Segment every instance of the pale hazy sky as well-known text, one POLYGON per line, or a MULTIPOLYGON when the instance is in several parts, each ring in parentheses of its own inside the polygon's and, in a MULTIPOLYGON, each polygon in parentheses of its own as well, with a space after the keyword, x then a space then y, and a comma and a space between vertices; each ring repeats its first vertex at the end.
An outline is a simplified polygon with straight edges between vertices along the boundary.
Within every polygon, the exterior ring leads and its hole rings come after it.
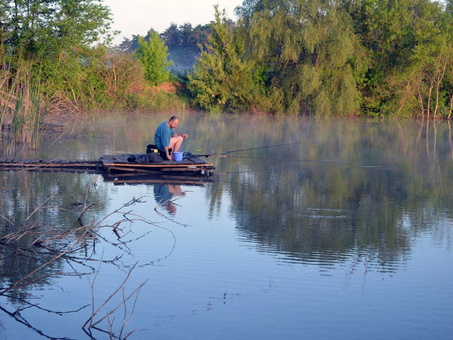
POLYGON ((111 8, 113 16, 113 29, 121 31, 120 35, 115 39, 114 43, 119 43, 123 41, 123 37, 130 38, 134 35, 138 34, 144 36, 152 28, 160 33, 166 30, 170 25, 173 22, 179 26, 185 23, 191 23, 194 28, 199 24, 207 24, 214 19, 214 5, 218 4, 221 11, 225 9, 228 18, 233 20, 237 19, 233 12, 235 7, 242 4, 243 0, 103 0, 103 4, 111 8))

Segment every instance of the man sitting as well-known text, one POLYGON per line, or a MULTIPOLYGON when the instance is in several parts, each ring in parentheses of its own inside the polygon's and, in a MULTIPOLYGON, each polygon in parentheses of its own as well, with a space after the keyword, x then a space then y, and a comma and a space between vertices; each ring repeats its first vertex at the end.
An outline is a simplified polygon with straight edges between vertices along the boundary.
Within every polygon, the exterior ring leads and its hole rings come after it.
POLYGON ((163 159, 171 161, 173 157, 173 152, 177 152, 180 148, 182 144, 184 139, 188 137, 187 133, 182 135, 175 133, 173 129, 177 127, 179 123, 179 119, 175 116, 173 116, 167 121, 161 123, 156 130, 154 138, 155 140, 155 144, 158 149, 160 154, 163 159))

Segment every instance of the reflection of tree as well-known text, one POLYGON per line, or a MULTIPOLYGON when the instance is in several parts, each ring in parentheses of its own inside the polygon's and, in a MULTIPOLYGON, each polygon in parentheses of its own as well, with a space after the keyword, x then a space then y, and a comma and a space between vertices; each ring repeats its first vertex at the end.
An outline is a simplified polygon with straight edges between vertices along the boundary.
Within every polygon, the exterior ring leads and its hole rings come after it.
MULTIPOLYGON (((234 153, 225 158, 208 158, 216 167, 216 182, 209 186, 206 191, 211 216, 221 212, 222 197, 232 194, 235 209, 239 209, 238 218, 253 218, 250 223, 240 223, 248 230, 258 224, 260 211, 270 209, 277 226, 288 220, 292 223, 295 239, 305 224, 306 238, 313 234, 329 235, 337 233, 342 241, 337 247, 345 253, 354 245, 387 256, 392 254, 384 251, 392 244, 393 249, 406 249, 410 238, 403 223, 411 225, 411 234, 422 232, 426 225, 423 221, 431 218, 441 208, 448 216, 453 217, 451 206, 453 191, 451 177, 453 146, 453 133, 450 122, 436 121, 382 121, 363 119, 316 119, 296 117, 278 117, 251 115, 191 115, 180 114, 181 126, 192 138, 187 139, 186 150, 196 153, 209 154, 244 148, 261 147, 290 143, 295 145, 234 153), (332 217, 328 212, 338 210, 348 218, 332 217), (386 243, 379 242, 381 236, 386 243)), ((141 150, 150 142, 150 131, 168 117, 164 114, 135 119, 128 116, 110 117, 101 123, 89 124, 83 133, 101 134, 108 125, 108 138, 101 140, 108 145, 101 145, 99 139, 88 140, 89 144, 80 145, 83 150, 141 150)), ((285 250, 292 249, 290 231, 282 228, 277 231, 288 233, 287 240, 273 240, 277 246, 285 245, 285 250)), ((263 217, 267 229, 272 224, 263 217)), ((307 244, 306 250, 315 246, 307 244)))
MULTIPOLYGON (((92 182, 85 182, 81 174, 25 172, 4 172, 0 178, 2 186, 0 210, 0 310, 41 336, 54 339, 41 331, 38 325, 31 325, 21 311, 33 308, 59 315, 77 312, 86 307, 82 305, 78 310, 66 311, 46 309, 39 306, 38 298, 31 294, 33 290, 41 288, 51 283, 54 278, 66 275, 82 276, 96 274, 99 270, 94 267, 95 263, 113 264, 119 268, 127 269, 120 259, 128 244, 145 235, 140 235, 136 238, 125 237, 130 233, 121 226, 125 223, 129 224, 137 221, 153 224, 149 221, 133 214, 132 210, 124 211, 122 209, 141 202, 140 198, 134 199, 97 222, 94 214, 104 208, 100 201, 106 202, 102 192, 96 191, 92 182), (99 258, 96 254, 96 246, 100 241, 106 246, 114 247, 119 255, 113 258, 99 258), (115 236, 114 243, 105 237, 105 232, 100 232, 106 228, 115 236), (119 218, 113 225, 105 224, 108 217, 119 218), (3 305, 2 299, 7 299, 12 303, 3 305), (61 192, 70 192, 72 195, 62 195, 61 192), (11 304, 16 310, 9 310, 11 304)), ((113 336, 111 319, 105 327, 106 320, 117 310, 107 311, 107 316, 103 316, 108 300, 96 310, 93 309, 92 315, 83 328, 92 338, 91 332, 95 329, 113 336)), ((125 306, 128 300, 137 296, 142 284, 128 297, 124 297, 117 307, 125 306)), ((130 274, 131 270, 119 289, 111 295, 109 299, 116 295, 124 285, 130 274)), ((127 323, 119 326, 122 333, 127 323)), ((87 176, 93 180, 94 176, 87 176)))
MULTIPOLYGON (((391 270, 393 263, 400 261, 410 252, 411 238, 429 227, 425 220, 433 218, 432 210, 445 209, 448 215, 452 213, 449 203, 452 198, 451 181, 447 180, 451 162, 436 162, 433 153, 434 146, 429 142, 429 152, 425 150, 426 143, 410 123, 393 125, 371 123, 367 121, 351 124, 346 121, 328 121, 314 124, 317 129, 309 130, 301 123, 283 129, 289 137, 299 129, 305 132, 301 145, 293 145, 276 150, 268 149, 261 152, 244 152, 241 158, 228 158, 225 162, 237 163, 231 170, 231 182, 225 182, 221 190, 231 192, 232 210, 243 233, 248 237, 254 238, 264 250, 280 252, 301 261, 316 261, 322 265, 342 261, 357 255, 376 260, 383 270, 391 270)), ((434 141, 437 145, 436 158, 449 157, 453 149, 446 144, 434 141)), ((448 124, 437 126, 437 137, 449 135, 448 124)), ((266 134, 262 130, 258 139, 265 135, 269 138, 274 137, 273 133, 266 134)), ((278 144, 278 139, 266 144, 278 144)), ((276 130, 282 132, 281 126, 275 126, 276 130)))
MULTIPOLYGON (((1 194, 2 198, 0 205, 1 222, 0 227, 0 235, 2 239, 0 270, 3 284, 7 285, 30 273, 52 258, 55 254, 47 252, 41 247, 44 240, 39 240, 39 235, 44 236, 48 231, 49 223, 60 226, 61 230, 72 227, 69 223, 82 211, 85 193, 86 179, 81 174, 29 172, 2 172, 0 179, 2 190, 1 194), (24 234, 20 238, 6 241, 3 237, 7 235, 14 235, 15 233, 24 234)), ((40 277, 44 277, 50 272, 60 271, 62 265, 60 260, 54 261, 31 277, 32 281, 40 277)), ((101 192, 95 192, 91 190, 87 198, 88 202, 100 201, 105 202, 101 192)), ((104 207, 101 203, 92 211, 98 211, 104 207)), ((47 284, 44 279, 39 284, 47 284)))

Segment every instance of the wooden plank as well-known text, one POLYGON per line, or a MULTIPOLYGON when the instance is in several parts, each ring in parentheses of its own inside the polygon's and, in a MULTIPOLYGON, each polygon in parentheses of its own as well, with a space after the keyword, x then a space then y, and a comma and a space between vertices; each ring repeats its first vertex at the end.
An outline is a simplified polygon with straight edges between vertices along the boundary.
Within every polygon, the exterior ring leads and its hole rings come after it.
POLYGON ((167 172, 199 172, 205 169, 201 168, 190 168, 186 167, 188 168, 162 168, 162 170, 160 171, 167 172))
POLYGON ((113 171, 112 170, 129 172, 140 173, 144 174, 147 173, 155 173, 159 174, 160 173, 160 169, 159 168, 156 172, 156 169, 143 169, 127 168, 119 166, 112 166, 105 170, 113 171))
POLYGON ((143 169, 148 168, 168 168, 179 167, 183 168, 194 167, 194 166, 198 167, 202 167, 208 165, 206 164, 176 164, 173 162, 169 162, 167 163, 114 163, 103 163, 104 168, 105 167, 113 167, 118 166, 130 168, 139 168, 143 169))
POLYGON ((159 180, 153 179, 116 179, 112 181, 113 183, 117 185, 122 184, 179 184, 186 185, 201 186, 205 186, 204 182, 199 181, 195 180, 187 180, 184 176, 183 178, 178 180, 177 178, 173 179, 163 179, 159 180))

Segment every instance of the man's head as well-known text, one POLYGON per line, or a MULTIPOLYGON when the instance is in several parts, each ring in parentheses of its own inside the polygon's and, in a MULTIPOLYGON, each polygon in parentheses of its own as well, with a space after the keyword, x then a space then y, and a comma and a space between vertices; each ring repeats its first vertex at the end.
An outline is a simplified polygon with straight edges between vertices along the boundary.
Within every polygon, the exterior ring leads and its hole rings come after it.
POLYGON ((179 123, 179 119, 175 116, 173 116, 169 119, 168 123, 169 127, 173 129, 177 127, 179 123))

